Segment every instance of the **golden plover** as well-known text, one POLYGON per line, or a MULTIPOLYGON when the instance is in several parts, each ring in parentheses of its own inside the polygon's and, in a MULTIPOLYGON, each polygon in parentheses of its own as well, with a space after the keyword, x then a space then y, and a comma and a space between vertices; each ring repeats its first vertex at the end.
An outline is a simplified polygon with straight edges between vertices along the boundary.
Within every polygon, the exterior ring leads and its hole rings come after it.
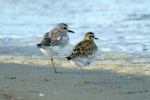
POLYGON ((84 40, 78 43, 73 49, 72 54, 71 52, 70 56, 66 57, 68 59, 66 60, 71 60, 72 63, 80 67, 82 78, 83 76, 83 80, 84 82, 83 69, 82 71, 82 66, 86 66, 90 64, 94 59, 96 56, 96 52, 97 54, 98 49, 95 43, 94 44, 94 39, 99 39, 97 38, 96 38, 93 32, 87 32, 85 35, 84 40))

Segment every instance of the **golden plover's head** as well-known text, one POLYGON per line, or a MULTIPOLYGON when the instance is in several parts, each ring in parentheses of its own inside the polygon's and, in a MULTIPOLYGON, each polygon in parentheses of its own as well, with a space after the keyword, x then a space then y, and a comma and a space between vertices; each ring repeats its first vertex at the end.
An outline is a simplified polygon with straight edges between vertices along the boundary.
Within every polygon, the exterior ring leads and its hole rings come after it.
POLYGON ((87 32, 85 35, 84 39, 88 40, 92 40, 97 39, 99 38, 96 38, 94 33, 92 32, 87 32))

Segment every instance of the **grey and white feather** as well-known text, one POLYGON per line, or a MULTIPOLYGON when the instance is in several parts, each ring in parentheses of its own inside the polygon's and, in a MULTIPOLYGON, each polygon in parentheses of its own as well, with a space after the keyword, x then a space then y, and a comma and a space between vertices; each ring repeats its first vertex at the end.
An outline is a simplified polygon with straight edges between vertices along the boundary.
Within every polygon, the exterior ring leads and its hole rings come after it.
POLYGON ((68 29, 68 25, 64 23, 61 23, 57 25, 52 30, 46 33, 45 34, 43 38, 43 39, 40 44, 37 44, 37 47, 40 48, 43 53, 47 55, 52 55, 54 56, 63 51, 59 50, 61 49, 67 45, 69 41, 69 37, 67 33, 68 32, 74 33, 74 32, 68 29))
POLYGON ((59 55, 58 54, 63 52, 62 49, 65 48, 66 45, 68 45, 69 39, 69 37, 67 33, 69 32, 74 33, 74 32, 68 29, 68 25, 64 23, 60 23, 58 24, 50 31, 46 33, 45 34, 43 37, 43 41, 42 39, 41 43, 37 44, 37 47, 40 48, 41 51, 46 55, 50 55, 51 57, 51 59, 52 65, 55 71, 56 74, 57 72, 53 62, 53 56, 59 55))

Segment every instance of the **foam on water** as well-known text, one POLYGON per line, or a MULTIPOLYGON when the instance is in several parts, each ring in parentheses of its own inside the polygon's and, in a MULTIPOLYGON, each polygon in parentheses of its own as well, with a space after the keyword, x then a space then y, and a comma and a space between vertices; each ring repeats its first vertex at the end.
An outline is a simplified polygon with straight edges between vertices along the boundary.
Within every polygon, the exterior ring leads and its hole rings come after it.
POLYGON ((52 29, 57 23, 64 22, 68 24, 71 30, 75 31, 75 34, 69 34, 71 40, 70 41, 72 45, 74 45, 83 39, 84 35, 87 31, 93 31, 100 40, 99 41, 95 41, 99 47, 100 51, 117 52, 124 52, 128 53, 129 52, 133 53, 140 52, 150 52, 150 33, 149 35, 150 27, 150 15, 148 11, 150 11, 149 5, 150 1, 146 0, 145 1, 137 0, 132 1, 130 0, 107 0, 103 1, 95 0, 89 1, 91 0, 78 0, 74 1, 64 0, 61 1, 47 0, 42 1, 42 0, 1 0, 0 3, 0 13, 1 11, 0 18, 0 46, 8 45, 15 46, 19 46, 23 44, 27 45, 34 46, 40 41, 43 34, 52 29))

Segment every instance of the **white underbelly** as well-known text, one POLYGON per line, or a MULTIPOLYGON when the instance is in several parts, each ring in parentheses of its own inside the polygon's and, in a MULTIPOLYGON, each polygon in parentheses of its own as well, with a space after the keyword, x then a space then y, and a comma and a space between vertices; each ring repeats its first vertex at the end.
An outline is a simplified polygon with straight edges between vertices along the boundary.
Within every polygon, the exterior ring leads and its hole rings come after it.
POLYGON ((50 55, 54 56, 58 55, 59 51, 60 53, 61 48, 58 46, 56 46, 52 48, 50 47, 40 48, 40 49, 42 52, 43 53, 46 55, 50 55))
POLYGON ((76 66, 87 66, 92 63, 95 59, 97 55, 97 53, 96 53, 92 55, 87 57, 78 57, 71 60, 71 63, 76 66))
POLYGON ((49 55, 56 56, 68 56, 70 53, 73 47, 70 45, 66 45, 62 47, 60 46, 59 46, 47 47, 49 46, 41 48, 40 49, 42 52, 43 53, 46 55, 51 56, 49 55))

